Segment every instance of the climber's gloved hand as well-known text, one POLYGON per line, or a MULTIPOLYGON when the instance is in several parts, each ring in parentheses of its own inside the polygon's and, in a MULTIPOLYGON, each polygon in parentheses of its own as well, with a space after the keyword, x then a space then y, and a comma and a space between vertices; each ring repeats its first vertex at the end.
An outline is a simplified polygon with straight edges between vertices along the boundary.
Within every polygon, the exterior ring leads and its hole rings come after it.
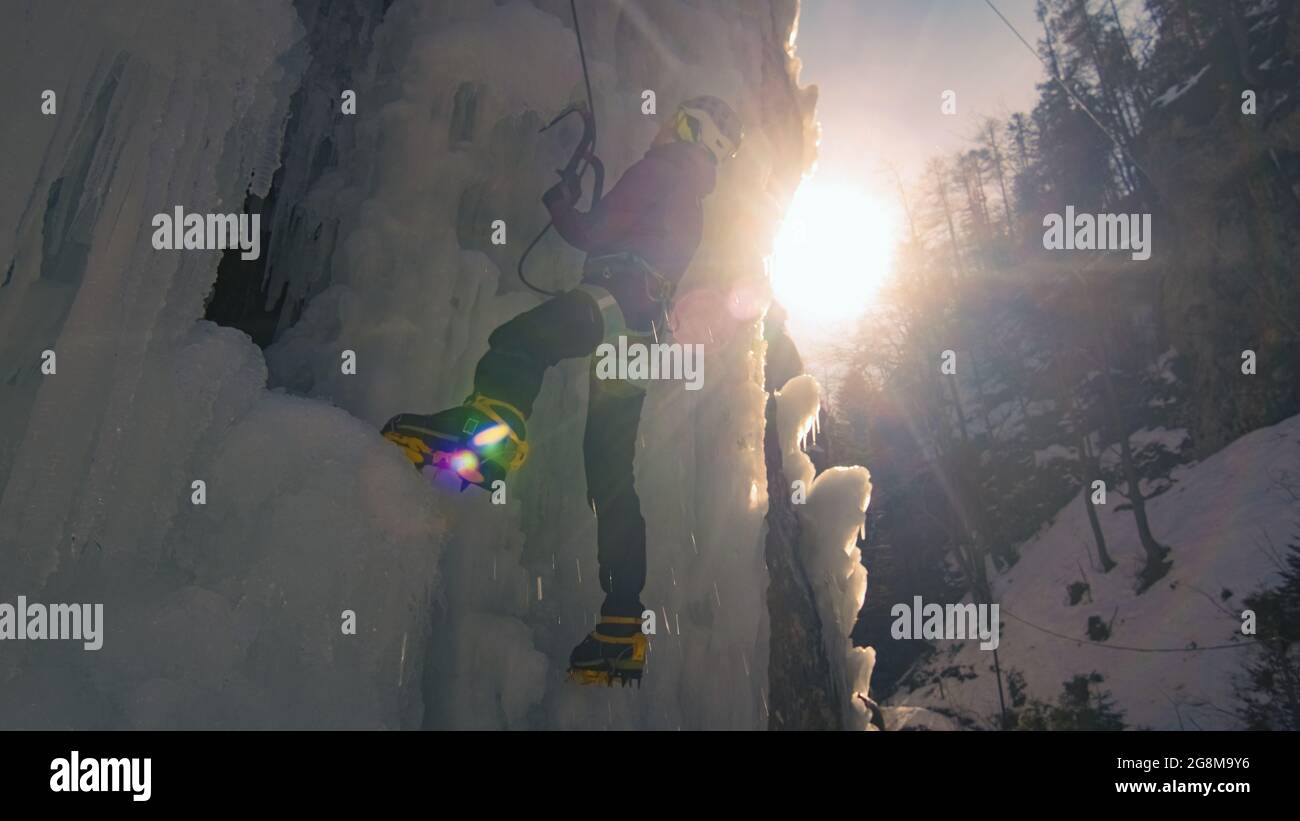
POLYGON ((561 180, 545 192, 542 198, 543 204, 549 207, 559 206, 564 207, 573 207, 581 197, 581 184, 577 175, 561 173, 561 180))

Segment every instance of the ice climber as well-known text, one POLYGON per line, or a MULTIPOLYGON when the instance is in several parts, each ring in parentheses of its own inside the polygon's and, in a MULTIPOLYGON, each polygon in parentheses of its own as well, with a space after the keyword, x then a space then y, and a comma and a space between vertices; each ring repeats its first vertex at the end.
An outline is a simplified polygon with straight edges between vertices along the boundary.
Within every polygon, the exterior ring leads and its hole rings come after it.
MULTIPOLYGON (((660 333, 670 300, 700 242, 703 223, 702 200, 714 190, 718 163, 735 155, 744 134, 736 112, 717 97, 701 96, 682 103, 655 137, 645 156, 627 169, 615 187, 586 214, 575 209, 582 192, 580 178, 566 174, 542 198, 562 239, 587 253, 581 284, 519 315, 492 331, 487 352, 477 364, 472 392, 462 405, 430 415, 399 414, 384 424, 383 431, 427 477, 451 470, 463 482, 488 488, 521 465, 529 453, 525 426, 547 369, 568 358, 590 356, 601 343, 623 336, 643 342, 660 333)), ((646 531, 633 479, 633 462, 644 392, 631 383, 598 379, 592 369, 583 447, 587 492, 597 518, 599 578, 605 596, 598 625, 572 650, 568 678, 581 684, 640 681, 648 646, 640 621, 645 609, 640 598, 646 575, 646 531)))

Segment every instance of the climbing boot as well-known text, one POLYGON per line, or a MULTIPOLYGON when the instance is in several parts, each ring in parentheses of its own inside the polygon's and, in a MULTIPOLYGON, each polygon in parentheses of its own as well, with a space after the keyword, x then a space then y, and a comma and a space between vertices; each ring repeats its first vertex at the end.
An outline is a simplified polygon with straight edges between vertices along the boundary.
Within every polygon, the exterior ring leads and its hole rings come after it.
POLYGON ((600 623, 572 650, 567 679, 571 682, 584 685, 599 684, 610 686, 617 680, 624 687, 635 682, 639 689, 647 657, 648 641, 642 631, 640 618, 603 616, 600 623))
POLYGON ((475 393, 462 405, 430 415, 400 414, 389 420, 382 428, 383 437, 397 445, 419 471, 432 481, 440 474, 447 471, 460 479, 462 492, 470 483, 491 490, 494 482, 520 467, 529 455, 523 414, 511 404, 475 393))

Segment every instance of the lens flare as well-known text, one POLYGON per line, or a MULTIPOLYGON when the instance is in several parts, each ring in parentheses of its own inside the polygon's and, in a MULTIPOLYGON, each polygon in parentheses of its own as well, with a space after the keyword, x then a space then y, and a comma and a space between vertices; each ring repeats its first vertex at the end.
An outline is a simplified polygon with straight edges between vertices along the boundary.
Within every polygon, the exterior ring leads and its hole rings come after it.
POLYGON ((901 222, 889 200, 855 187, 813 179, 804 182, 796 193, 774 243, 770 264, 774 294, 796 322, 820 323, 850 320, 864 313, 892 268, 901 222))
POLYGON ((477 448, 484 448, 497 444, 509 436, 509 429, 507 425, 503 424, 496 424, 477 433, 472 439, 472 444, 477 448))
POLYGON ((450 462, 452 469, 462 476, 477 472, 479 462, 478 458, 472 451, 466 450, 455 452, 451 458, 450 462))

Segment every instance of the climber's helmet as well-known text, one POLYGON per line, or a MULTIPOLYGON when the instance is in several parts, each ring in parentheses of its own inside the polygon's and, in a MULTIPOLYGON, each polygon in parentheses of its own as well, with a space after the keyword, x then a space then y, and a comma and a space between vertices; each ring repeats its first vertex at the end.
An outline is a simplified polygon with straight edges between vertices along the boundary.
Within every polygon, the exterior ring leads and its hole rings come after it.
POLYGON ((707 149, 716 163, 735 155, 741 144, 744 134, 740 118, 727 103, 714 96, 699 96, 683 102, 675 112, 673 127, 674 135, 679 141, 696 143, 707 149))

